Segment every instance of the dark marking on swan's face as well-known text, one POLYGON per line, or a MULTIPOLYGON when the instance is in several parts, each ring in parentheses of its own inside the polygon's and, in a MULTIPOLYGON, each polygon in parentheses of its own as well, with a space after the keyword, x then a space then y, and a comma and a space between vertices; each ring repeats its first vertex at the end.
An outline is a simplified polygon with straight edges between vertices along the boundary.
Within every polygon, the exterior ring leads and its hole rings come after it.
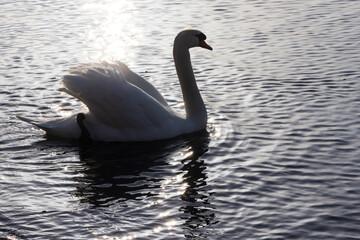
POLYGON ((202 41, 206 40, 206 35, 201 32, 195 35, 200 39, 198 40, 202 41))
POLYGON ((199 38, 199 46, 203 48, 210 49, 208 50, 213 50, 212 47, 205 42, 206 38, 206 35, 201 32, 195 35, 199 38))

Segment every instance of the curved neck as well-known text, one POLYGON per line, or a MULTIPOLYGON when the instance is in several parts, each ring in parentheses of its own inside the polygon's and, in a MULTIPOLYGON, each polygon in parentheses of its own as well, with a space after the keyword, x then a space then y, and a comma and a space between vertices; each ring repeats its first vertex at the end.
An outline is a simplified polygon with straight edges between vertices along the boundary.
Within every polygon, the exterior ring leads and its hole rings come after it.
POLYGON ((177 73, 180 83, 182 91, 187 119, 191 119, 196 121, 197 128, 202 129, 206 127, 207 119, 207 115, 205 106, 197 86, 191 63, 189 49, 184 46, 179 40, 175 39, 173 51, 175 65, 177 73))

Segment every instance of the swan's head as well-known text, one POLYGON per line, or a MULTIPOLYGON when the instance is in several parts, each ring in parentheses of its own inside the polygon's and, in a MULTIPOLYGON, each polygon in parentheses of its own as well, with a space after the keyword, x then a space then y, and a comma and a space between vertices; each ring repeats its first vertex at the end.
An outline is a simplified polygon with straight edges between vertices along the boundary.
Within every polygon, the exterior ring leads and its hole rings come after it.
POLYGON ((179 33, 176 37, 175 40, 175 44, 181 44, 185 46, 187 48, 200 47, 212 50, 212 47, 205 42, 206 38, 206 35, 200 31, 199 30, 191 29, 187 29, 189 30, 184 30, 179 33))

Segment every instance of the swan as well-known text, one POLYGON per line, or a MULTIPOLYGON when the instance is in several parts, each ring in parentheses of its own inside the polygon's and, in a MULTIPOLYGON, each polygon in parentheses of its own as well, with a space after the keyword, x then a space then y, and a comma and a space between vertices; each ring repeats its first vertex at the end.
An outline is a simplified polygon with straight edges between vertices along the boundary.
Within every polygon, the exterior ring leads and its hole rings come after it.
POLYGON ((137 74, 133 72, 123 63, 119 61, 111 63, 106 62, 85 64, 69 69, 70 74, 63 76, 63 83, 64 87, 59 89, 83 102, 88 108, 89 112, 75 114, 69 117, 47 120, 35 120, 24 117, 16 116, 21 120, 34 125, 45 131, 47 135, 63 138, 76 139, 85 139, 95 141, 149 141, 173 138, 177 136, 202 130, 206 128, 207 122, 207 113, 206 108, 197 86, 191 63, 189 49, 195 47, 201 47, 212 51, 212 47, 205 42, 206 38, 205 34, 198 30, 190 29, 179 32, 175 38, 173 46, 173 57, 183 96, 186 115, 184 116, 174 111, 155 87, 137 74))

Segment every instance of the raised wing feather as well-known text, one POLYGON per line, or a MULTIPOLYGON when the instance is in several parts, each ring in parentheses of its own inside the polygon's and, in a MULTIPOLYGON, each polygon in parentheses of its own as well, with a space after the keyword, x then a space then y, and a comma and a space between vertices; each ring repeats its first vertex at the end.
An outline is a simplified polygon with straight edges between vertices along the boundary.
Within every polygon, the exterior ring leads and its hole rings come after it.
POLYGON ((138 87, 160 102, 162 104, 166 106, 168 106, 167 102, 166 101, 163 97, 153 85, 144 79, 136 73, 132 71, 123 63, 119 61, 116 61, 116 66, 120 68, 125 77, 128 82, 138 87))
POLYGON ((100 64, 90 64, 82 65, 76 68, 70 69, 70 75, 63 76, 63 83, 66 88, 61 90, 77 98, 87 105, 91 113, 102 122, 117 128, 136 128, 140 130, 150 127, 161 126, 167 119, 172 117, 173 113, 170 108, 162 104, 157 100, 146 92, 132 83, 128 82, 123 73, 122 68, 115 64, 102 63, 100 64))

